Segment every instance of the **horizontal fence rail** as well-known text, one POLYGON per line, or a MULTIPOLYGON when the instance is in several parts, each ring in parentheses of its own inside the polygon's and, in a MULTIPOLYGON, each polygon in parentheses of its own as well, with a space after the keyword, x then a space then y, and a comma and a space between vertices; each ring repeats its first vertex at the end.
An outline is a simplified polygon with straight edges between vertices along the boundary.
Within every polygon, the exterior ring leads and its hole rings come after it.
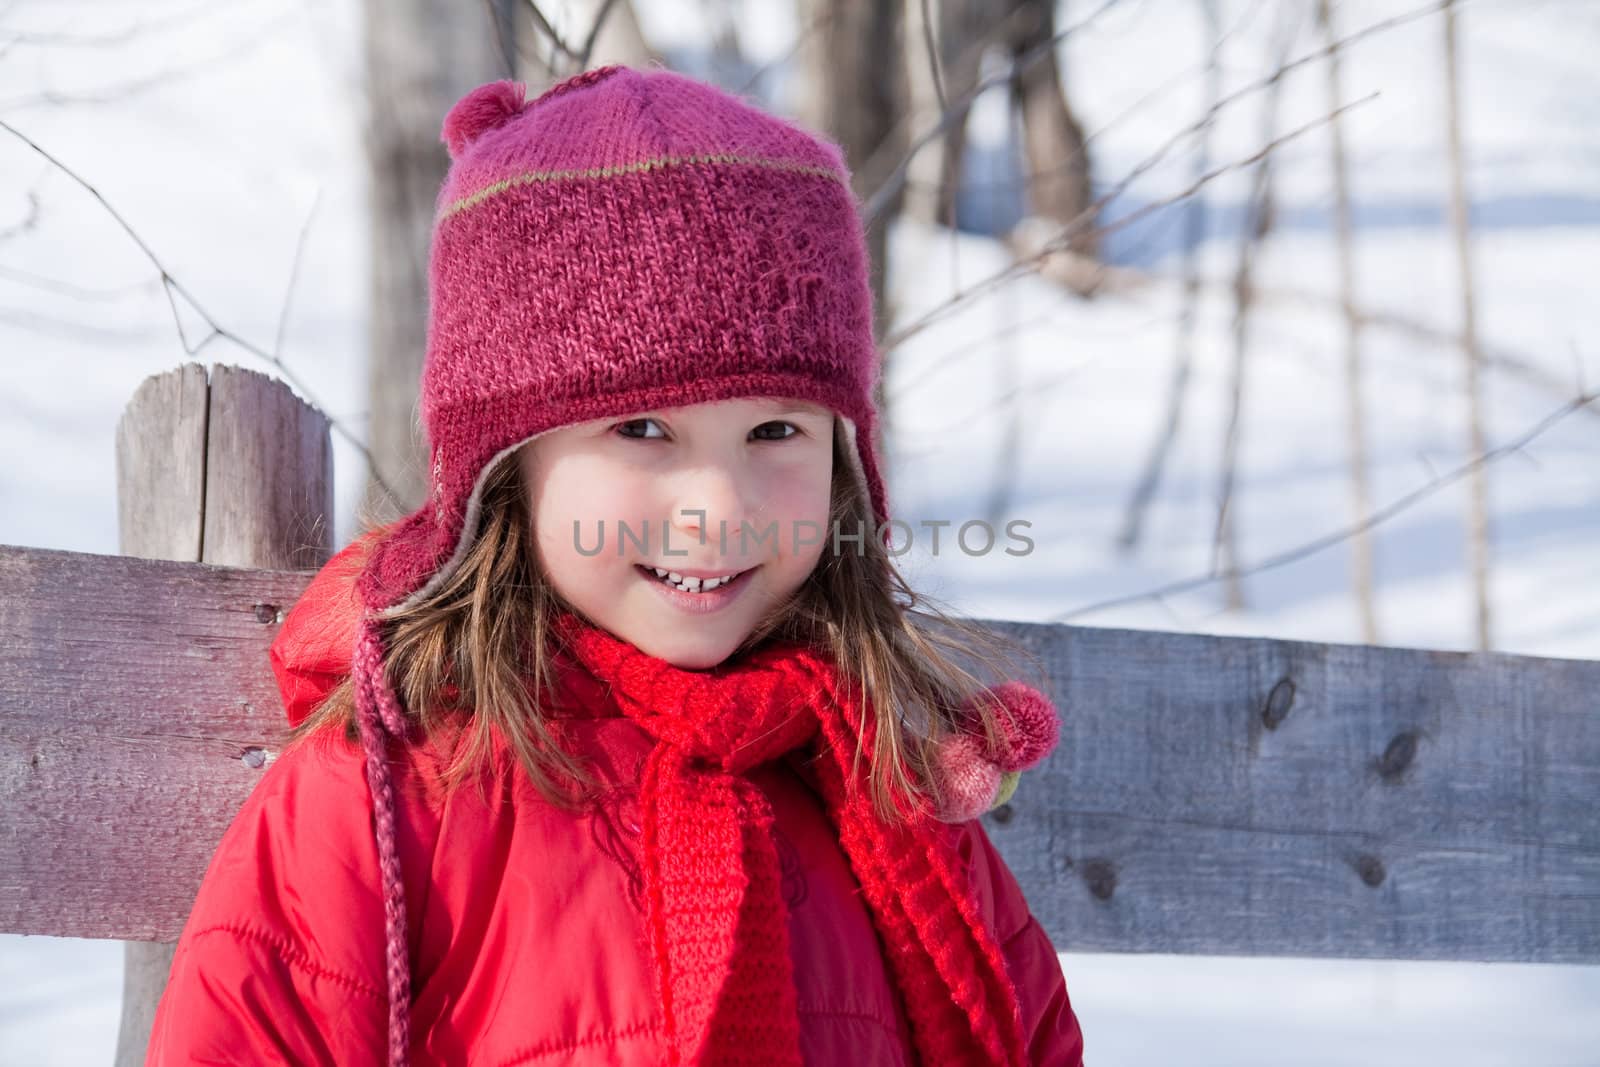
POLYGON ((1046 667, 1063 720, 1062 742, 1046 763, 1025 774, 1005 823, 988 828, 1059 949, 1238 955, 1595 963, 1600 952, 1600 662, 1143 631, 990 623, 1020 640, 1046 667))
MULTIPOLYGON (((1600 663, 1483 653, 1455 653, 994 621, 985 625, 1018 639, 1044 666, 1064 724, 1059 746, 984 823, 1059 950, 1597 963, 1600 946, 1600 663)), ((176 939, 216 841, 288 736, 266 652, 280 622, 313 575, 0 546, 0 848, 0 930, 147 941, 176 939)))
POLYGON ((252 570, 204 564, 0 546, 0 786, 0 929, 10 932, 152 941, 176 941, 222 833, 289 734, 266 652, 283 616, 309 583, 311 572, 252 570))

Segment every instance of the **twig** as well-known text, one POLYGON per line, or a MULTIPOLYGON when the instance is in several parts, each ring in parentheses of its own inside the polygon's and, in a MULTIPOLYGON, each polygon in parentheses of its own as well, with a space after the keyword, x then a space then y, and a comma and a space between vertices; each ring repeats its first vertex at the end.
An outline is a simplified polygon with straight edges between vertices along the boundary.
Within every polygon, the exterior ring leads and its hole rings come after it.
POLYGON ((943 111, 938 121, 914 140, 902 157, 863 204, 860 212, 868 228, 892 200, 906 180, 911 161, 924 148, 938 138, 965 115, 973 102, 991 88, 1010 85, 1018 74, 1050 52, 1056 44, 1089 25, 1121 0, 1105 0, 1101 7, 1081 21, 1065 28, 1017 56, 1014 62, 1005 70, 981 80, 943 111))
POLYGON ((144 281, 106 288, 91 288, 6 267, 0 265, 0 278, 36 289, 84 301, 109 301, 121 299, 129 294, 149 289, 154 284, 159 284, 159 280, 144 281))
MULTIPOLYGON (((266 351, 219 324, 200 302, 171 272, 137 232, 94 186, 64 163, 7 122, 0 120, 0 127, 23 142, 93 196, 129 237, 157 270, 174 317, 175 326, 187 354, 195 355, 216 339, 225 339, 277 368, 281 375, 315 407, 323 408, 303 381, 274 353, 266 351), (211 332, 194 345, 190 345, 184 333, 181 316, 173 299, 173 293, 179 294, 205 321, 211 332)), ((375 482, 395 501, 399 499, 392 488, 384 481, 372 455, 366 446, 337 421, 330 419, 331 426, 365 457, 375 482)))
POLYGON ((754 88, 772 69, 789 61, 807 42, 811 35, 828 22, 831 18, 831 11, 825 10, 810 20, 787 50, 779 56, 757 68, 738 90, 739 95, 749 95, 754 88))
POLYGON ((1274 569, 1305 558, 1341 542, 1358 533, 1370 530, 1484 466, 1525 447, 1567 416, 1600 401, 1600 391, 1580 394, 1551 412, 1517 438, 1477 456, 1350 525, 1269 557, 1255 564, 1227 569, 1169 584, 1147 591, 1088 604, 1051 617, 1049 622, 1060 622, 1116 607, 1190 591, 1227 578, 1236 579, 1274 569))
POLYGON ((569 46, 543 13, 540 8, 537 0, 527 0, 527 7, 542 33, 548 38, 556 50, 570 59, 577 59, 579 54, 569 46))
POLYGON ((118 30, 92 34, 77 34, 53 32, 33 32, 27 31, 12 33, 0 31, 6 35, 5 46, 14 45, 59 47, 103 47, 123 44, 139 36, 221 9, 220 5, 207 0, 186 9, 136 21, 118 30))
MULTIPOLYGON (((946 301, 885 338, 882 348, 885 352, 890 351, 961 305, 1018 275, 1032 272, 1070 239, 1081 220, 1093 219, 1104 204, 1116 196, 1152 162, 1147 160, 1047 241, 1039 252, 1016 261, 953 295, 946 301)), ((1273 140, 1248 156, 1218 167, 1194 180, 1188 187, 1173 195, 1146 205, 1112 222, 1096 227, 1093 232, 1099 237, 1123 228, 1154 212, 1182 201, 1223 174, 1249 166, 1276 148, 1331 120, 1345 111, 1376 98, 1376 92, 1305 124, 1273 140)))
POLYGON ((948 111, 949 107, 944 88, 935 33, 930 8, 929 0, 920 0, 922 33, 932 85, 942 113, 948 111))
POLYGON ((65 91, 47 90, 0 101, 0 111, 9 112, 33 107, 120 103, 132 95, 179 81, 259 48, 271 38, 268 31, 297 16, 297 12, 288 10, 263 22, 220 51, 188 65, 169 68, 119 84, 82 91, 65 91))
POLYGON ((308 234, 319 204, 322 192, 320 185, 298 236, 278 321, 274 342, 273 351, 281 356, 284 350, 284 337, 295 286, 308 234))
POLYGON ((617 0, 603 0, 589 31, 580 54, 577 57, 577 66, 580 71, 587 69, 599 35, 606 20, 617 0))
MULTIPOLYGON (((1443 9, 1448 0, 1437 0, 1428 6, 1366 27, 1296 59, 1262 79, 1244 86, 1212 103, 1203 115, 1188 127, 1176 133, 1080 215, 1069 222, 1038 256, 1015 263, 964 291, 956 294, 946 303, 885 338, 883 345, 886 352, 943 315, 950 308, 1018 275, 1031 272, 1058 245, 1063 246, 1077 235, 1079 227, 1092 223, 1105 203, 1119 195, 1140 175, 1157 165, 1176 144, 1215 121, 1216 115, 1236 101, 1271 84, 1291 71, 1323 57, 1334 54, 1365 38, 1427 16, 1443 9)), ((953 119, 947 113, 935 128, 913 145, 911 154, 942 131, 953 119)), ((1101 236, 1148 214, 1149 210, 1142 210, 1095 232, 1101 236)), ((1174 197, 1149 206, 1153 210, 1176 202, 1174 197)), ((965 97, 957 102, 957 111, 971 101, 965 97)), ((1345 107, 1374 98, 1380 94, 1374 93, 1345 107)), ((978 92, 997 79, 990 79, 973 91, 978 92)), ((1342 108, 1323 119, 1330 120, 1346 108, 1342 108)), ((1058 34, 1057 38, 1078 28, 1074 26, 1058 34)), ((1091 19, 1103 12, 1109 4, 1097 10, 1091 19)), ((1199 188, 1202 183, 1195 183, 1189 191, 1199 188)), ((1025 54, 1022 60, 1025 64, 1030 57, 1025 54)), ((1238 165, 1246 165, 1252 160, 1244 160, 1238 165)), ((900 168, 903 181, 904 160, 900 168)))

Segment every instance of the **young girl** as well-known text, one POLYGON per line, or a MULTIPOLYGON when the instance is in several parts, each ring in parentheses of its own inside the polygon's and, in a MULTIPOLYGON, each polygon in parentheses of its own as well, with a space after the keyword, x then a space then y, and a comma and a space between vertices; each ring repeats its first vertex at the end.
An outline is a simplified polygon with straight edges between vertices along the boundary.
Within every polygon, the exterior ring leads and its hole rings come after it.
POLYGON ((516 82, 480 86, 451 109, 442 132, 454 161, 438 201, 431 257, 431 317, 420 405, 431 448, 430 497, 412 516, 366 531, 325 566, 290 613, 270 650, 293 733, 220 841, 178 945, 148 1051, 148 1063, 794 1065, 1082 1065, 1082 1040, 1055 950, 978 822, 1057 741, 1055 708, 1020 681, 987 688, 956 662, 962 652, 993 665, 1002 646, 909 591, 890 560, 887 499, 874 446, 876 361, 864 237, 839 148, 714 87, 667 71, 606 67, 568 79, 529 103, 516 82))

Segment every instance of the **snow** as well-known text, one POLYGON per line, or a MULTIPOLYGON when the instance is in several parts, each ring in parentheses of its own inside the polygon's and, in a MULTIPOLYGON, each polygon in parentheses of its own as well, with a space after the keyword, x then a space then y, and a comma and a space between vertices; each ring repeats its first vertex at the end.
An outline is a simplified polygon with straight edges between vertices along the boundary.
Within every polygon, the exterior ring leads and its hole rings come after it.
MULTIPOLYGON (((912 580, 974 616, 1359 642, 1346 542, 1246 578, 1247 611, 1224 613, 1218 585, 1087 610, 1207 573, 1231 349, 1228 290, 1247 171, 1216 179, 1190 402, 1137 554, 1113 549, 1127 499, 1159 420, 1175 344, 1179 216, 1169 209, 1115 234, 1110 255, 1159 276, 1145 288, 1078 303, 1030 277, 973 300, 893 352, 890 504, 907 520, 983 518, 1006 422, 1016 409, 1022 432, 1007 517, 1031 521, 1031 555, 914 552, 902 561, 912 580)), ((78 1, 8 7, 0 36, 19 30, 115 38, 119 28, 169 11, 174 20, 118 42, 13 44, 0 63, 0 116, 93 183, 218 324, 263 348, 273 348, 302 229, 307 242, 284 324, 282 356, 322 408, 361 433, 367 256, 356 3, 240 0, 220 19, 213 4, 109 5, 78 1), (102 101, 43 103, 44 91, 102 101)), ((1600 1064, 1600 967, 1066 953, 1062 957, 1092 1064, 1600 1064)), ((39 211, 35 225, 0 241, 0 468, 0 543, 116 553, 114 434, 120 411, 140 381, 191 359, 273 369, 223 339, 189 356, 150 263, 97 201, 16 139, 0 130, 0 234, 39 211)), ((1573 0, 1467 0, 1460 11, 1480 333, 1487 349, 1540 369, 1543 383, 1492 365, 1483 387, 1491 447, 1519 437, 1600 376, 1592 264, 1600 260, 1600 128, 1591 73, 1600 13, 1573 0)), ((1326 130, 1318 127, 1278 153, 1282 222, 1256 267, 1267 298, 1254 319, 1236 504, 1241 555, 1247 567, 1349 526, 1341 323, 1332 303, 1337 268, 1325 233, 1332 202, 1326 130)), ((1431 15, 1361 39, 1345 52, 1343 100, 1376 96, 1347 112, 1358 231, 1357 301, 1445 335, 1459 328, 1458 281, 1447 222, 1441 22, 1431 15)), ((1495 647, 1532 655, 1600 658, 1600 411, 1578 411, 1490 467, 1495 647)), ((1138 165, 1202 113, 1204 30, 1190 2, 1122 3, 1070 38, 1062 52, 1075 106, 1090 132, 1102 186, 1138 165)), ((122 946, 115 942, 0 936, 0 1064, 97 1064, 110 1059, 119 1022, 122 946)), ((1364 335, 1373 504, 1382 508, 1468 461, 1460 353, 1448 344, 1374 327, 1364 335)), ((1461 650, 1473 643, 1464 533, 1468 488, 1460 480, 1397 513, 1373 532, 1382 643, 1461 650)), ((993 240, 902 222, 892 234, 893 298, 902 324, 1005 264, 993 240)), ((1221 57, 1229 91, 1261 79, 1278 5, 1226 0, 1222 23, 1236 29, 1221 57)), ((1173 195, 1190 181, 1186 139, 1108 208, 1112 219, 1173 195)), ((1242 160, 1260 144, 1259 93, 1226 108, 1210 147, 1214 166, 1242 160)), ((1328 109, 1325 66, 1312 62, 1285 78, 1280 130, 1306 125, 1328 109)), ((781 57, 798 27, 766 4, 748 6, 739 27, 757 63, 781 57)), ((655 0, 640 9, 646 32, 666 47, 693 44, 701 5, 655 0)), ((335 436, 337 539, 349 537, 362 473, 354 449, 335 436)), ((1344 34, 1425 6, 1349 0, 1335 7, 1344 34)), ((1005 111, 989 102, 975 110, 975 152, 1003 143, 1005 111)), ((179 301, 190 345, 207 335, 200 315, 179 301)), ((1316 47, 1311 27, 1302 27, 1294 55, 1316 47)))

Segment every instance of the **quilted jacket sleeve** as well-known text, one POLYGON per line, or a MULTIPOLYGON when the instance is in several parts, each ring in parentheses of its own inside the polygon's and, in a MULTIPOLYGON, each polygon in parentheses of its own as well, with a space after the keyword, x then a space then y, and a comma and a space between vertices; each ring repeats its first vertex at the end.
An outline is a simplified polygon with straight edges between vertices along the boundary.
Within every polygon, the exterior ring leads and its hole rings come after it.
POLYGON ((358 778, 360 753, 336 757, 320 754, 315 743, 288 751, 273 763, 236 815, 215 851, 178 944, 145 1057, 150 1067, 202 1064, 268 1064, 341 1065, 382 1063, 386 1058, 386 988, 383 982, 382 906, 376 851, 368 825, 371 807, 358 778))
POLYGON ((960 825, 958 844, 980 893, 980 899, 995 928, 1020 998, 1031 1067, 1083 1067, 1083 1035, 1070 1001, 1061 962, 1045 930, 1031 912, 1018 883, 977 819, 960 825))

